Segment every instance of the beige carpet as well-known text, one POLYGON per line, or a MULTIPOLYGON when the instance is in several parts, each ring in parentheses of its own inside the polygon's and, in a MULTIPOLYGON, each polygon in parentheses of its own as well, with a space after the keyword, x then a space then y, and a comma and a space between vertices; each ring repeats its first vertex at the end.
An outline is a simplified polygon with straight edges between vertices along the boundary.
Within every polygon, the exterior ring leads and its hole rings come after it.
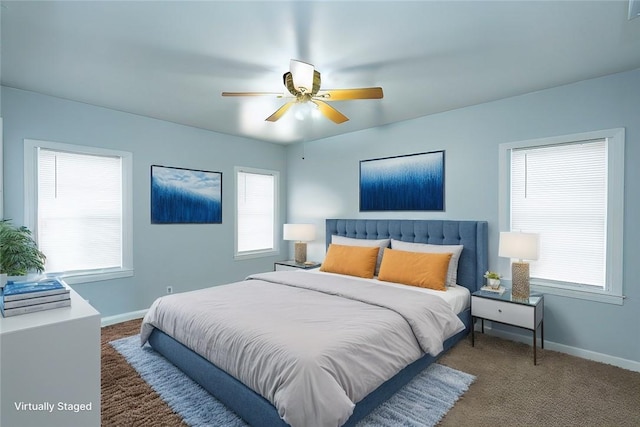
POLYGON ((527 345, 476 333, 476 347, 471 347, 470 337, 461 342, 441 359, 440 363, 477 376, 477 380, 441 422, 442 426, 612 426, 640 426, 640 373, 634 372, 552 351, 538 349, 538 364, 533 366, 532 348, 527 345))
MULTIPOLYGON (((477 376, 477 380, 441 422, 440 426, 621 426, 640 426, 640 373, 629 371, 547 350, 539 350, 538 365, 533 367, 532 349, 524 344, 507 341, 477 333, 475 347, 471 348, 470 337, 462 341, 441 359, 439 363, 477 376)), ((185 425, 108 343, 114 339, 138 334, 140 321, 136 320, 103 328, 102 333, 102 426, 181 426, 185 425)))

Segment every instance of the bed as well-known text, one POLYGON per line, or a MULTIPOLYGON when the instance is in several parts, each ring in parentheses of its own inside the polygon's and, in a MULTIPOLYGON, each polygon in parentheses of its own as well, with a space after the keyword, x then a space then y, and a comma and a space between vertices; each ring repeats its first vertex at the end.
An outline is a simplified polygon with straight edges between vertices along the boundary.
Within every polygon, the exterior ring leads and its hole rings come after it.
MULTIPOLYGON (((148 341, 151 346, 250 424, 257 426, 283 426, 290 425, 282 419, 299 420, 306 416, 321 419, 312 412, 295 412, 302 401, 306 407, 307 400, 300 400, 284 411, 277 398, 287 393, 276 390, 274 385, 262 386, 253 383, 265 374, 250 373, 251 377, 242 377, 244 371, 239 374, 232 369, 247 369, 260 347, 252 349, 247 346, 264 335, 264 330, 257 330, 255 337, 247 336, 247 342, 237 342, 240 338, 226 337, 226 341, 205 340, 195 333, 192 337, 179 336, 178 330, 192 329, 200 322, 200 316, 191 317, 187 324, 179 324, 180 320, 170 320, 163 326, 160 319, 173 319, 173 312, 161 312, 155 305, 165 305, 170 297, 162 297, 156 301, 143 321, 141 333, 143 341, 148 341), (241 363, 237 360, 217 359, 215 355, 222 351, 219 346, 210 343, 215 342, 228 342, 230 347, 248 348, 243 355, 245 361, 241 363), (227 373, 225 369, 244 379, 244 383, 227 373), (217 361, 219 367, 206 358, 217 361)), ((470 293, 482 287, 484 273, 487 269, 487 223, 483 221, 339 219, 327 219, 326 224, 326 245, 357 238, 362 244, 388 239, 405 251, 401 244, 462 245, 463 249, 459 254, 456 283, 470 293)), ((378 305, 394 304, 394 296, 382 286, 367 285, 366 298, 371 298, 372 302, 352 301, 349 293, 354 284, 352 278, 337 277, 335 285, 319 273, 287 272, 275 272, 252 276, 245 281, 223 286, 227 292, 231 289, 238 294, 256 292, 256 282, 268 293, 263 298, 274 297, 273 305, 277 306, 281 288, 292 288, 297 295, 292 297, 291 306, 304 306, 305 315, 317 310, 317 304, 326 299, 331 306, 331 317, 342 310, 346 312, 356 306, 369 310, 369 316, 386 325, 386 311, 406 310, 398 304, 389 310, 378 305), (313 298, 313 304, 306 304, 304 299, 307 292, 324 292, 313 298), (272 287, 271 280, 278 282, 285 281, 284 286, 272 287)), ((368 378, 371 374, 359 372, 357 381, 350 379, 345 380, 351 394, 357 396, 348 411, 348 416, 336 415, 340 421, 336 425, 354 425, 387 399, 420 372, 468 334, 472 322, 468 303, 457 313, 455 333, 439 343, 430 336, 415 334, 420 355, 416 357, 406 357, 412 360, 400 367, 390 367, 390 377, 370 379, 377 385, 372 391, 359 384, 360 377, 368 378), (364 389, 367 394, 361 395, 364 389)), ((306 393, 317 395, 315 390, 307 390, 309 382, 323 382, 323 387, 328 387, 327 381, 316 380, 314 375, 313 380, 300 378, 301 386, 292 388, 298 399, 307 399, 306 393)), ((275 340, 300 333, 286 325, 278 324, 274 329, 275 340)), ((243 325, 244 318, 235 316, 234 311, 227 315, 229 324, 243 325)), ((277 384, 292 382, 269 369, 269 374, 277 384)), ((341 377, 344 373, 339 362, 331 362, 338 367, 336 372, 331 372, 329 377, 341 377)), ((340 401, 334 402, 329 399, 326 405, 336 408, 335 413, 341 412, 340 401)), ((264 358, 278 360, 281 349, 266 346, 277 355, 264 358)), ((186 300, 180 303, 192 312, 194 302, 186 300)), ((403 346, 402 342, 385 343, 392 338, 379 340, 387 345, 403 346)), ((341 351, 340 357, 349 358, 356 352, 341 351)), ((207 333, 214 333, 218 326, 206 325, 207 333)), ((376 336, 368 337, 365 332, 363 341, 376 341, 376 336)), ((350 330, 349 320, 345 317, 346 326, 340 329, 350 330)), ((293 425, 310 425, 310 423, 295 421, 293 425)), ((345 332, 344 340, 356 337, 345 332)), ((334 422, 322 420, 317 423, 329 425, 334 422)), ((325 395, 320 400, 326 397, 341 394, 332 392, 325 395)), ((261 365, 268 362, 261 359, 256 364, 261 365)), ((280 311, 287 311, 287 306, 280 306, 280 311)), ((248 330, 257 329, 253 326, 248 326, 248 330)), ((300 375, 304 377, 307 371, 306 369, 300 375)), ((388 315, 397 317, 396 312, 388 315)), ((300 360, 297 353, 294 359, 300 360)), ((262 310, 256 306, 253 310, 262 310)), ((324 365, 320 371, 326 371, 324 365)), ((215 316, 224 315, 216 312, 215 316)), ((440 307, 441 303, 437 302, 436 306, 440 307)), ((265 319, 265 324, 271 323, 265 319)), ((315 408, 315 403, 309 407, 315 408)), ((270 319, 271 315, 263 318, 270 319)), ((271 307, 271 303, 264 305, 271 307)))

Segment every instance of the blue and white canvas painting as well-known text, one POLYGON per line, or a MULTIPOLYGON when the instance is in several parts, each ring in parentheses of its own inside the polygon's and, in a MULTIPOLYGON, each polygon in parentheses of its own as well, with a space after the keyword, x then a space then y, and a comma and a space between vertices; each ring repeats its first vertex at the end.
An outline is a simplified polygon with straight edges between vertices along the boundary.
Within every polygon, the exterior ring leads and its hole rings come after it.
POLYGON ((385 158, 366 160, 360 161, 360 211, 444 211, 444 151, 432 152, 385 158))
POLYGON ((222 173, 152 165, 151 170, 151 224, 196 223, 222 223, 222 173))

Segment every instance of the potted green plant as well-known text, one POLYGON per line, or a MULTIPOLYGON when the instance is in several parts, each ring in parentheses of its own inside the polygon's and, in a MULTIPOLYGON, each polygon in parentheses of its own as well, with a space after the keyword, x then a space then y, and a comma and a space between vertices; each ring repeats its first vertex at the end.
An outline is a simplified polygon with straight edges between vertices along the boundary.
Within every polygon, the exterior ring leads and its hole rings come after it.
POLYGON ((500 285, 500 280, 501 276, 498 272, 488 271, 484 273, 484 277, 488 280, 487 281, 488 286, 494 289, 498 289, 500 285))
POLYGON ((0 286, 4 286, 8 276, 22 276, 34 271, 39 273, 44 272, 46 256, 39 250, 30 230, 24 226, 16 227, 7 219, 0 220, 0 286))

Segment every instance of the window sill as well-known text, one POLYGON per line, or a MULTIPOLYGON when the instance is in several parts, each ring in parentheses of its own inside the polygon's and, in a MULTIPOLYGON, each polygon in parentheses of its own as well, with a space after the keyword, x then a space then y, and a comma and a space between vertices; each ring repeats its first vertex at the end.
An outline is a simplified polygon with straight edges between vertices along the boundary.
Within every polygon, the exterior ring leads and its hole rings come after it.
POLYGON ((547 286, 540 284, 531 283, 531 290, 540 293, 561 296, 598 302, 617 305, 623 305, 625 297, 606 293, 563 288, 551 286, 547 286))
POLYGON ((109 280, 130 277, 134 275, 134 269, 119 269, 119 270, 88 273, 70 273, 58 275, 54 275, 64 280, 67 284, 72 285, 93 282, 109 280))
POLYGON ((234 259, 237 260, 251 259, 255 258, 270 257, 279 255, 279 250, 266 250, 264 251, 257 251, 251 252, 237 253, 234 255, 234 259))

